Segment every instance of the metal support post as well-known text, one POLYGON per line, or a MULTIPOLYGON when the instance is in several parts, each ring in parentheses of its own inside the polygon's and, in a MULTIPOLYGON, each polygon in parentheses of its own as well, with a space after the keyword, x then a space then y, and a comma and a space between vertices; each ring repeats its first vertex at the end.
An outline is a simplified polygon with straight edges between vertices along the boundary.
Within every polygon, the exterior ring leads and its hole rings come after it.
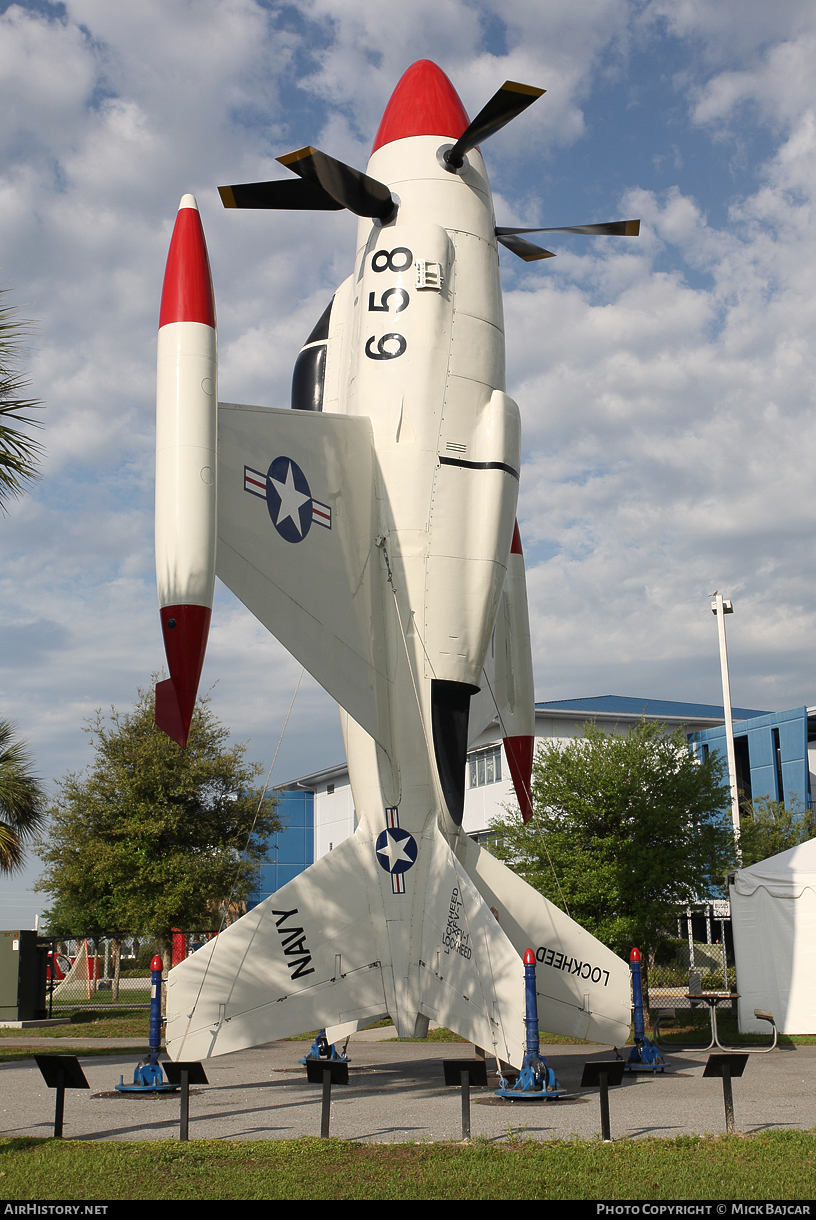
POLYGON ((62 1138, 63 1134, 64 1104, 65 1098, 65 1073, 62 1069, 58 1069, 57 1074, 54 1131, 54 1138, 62 1138))
POLYGON ((323 1071, 322 1088, 321 1133, 321 1138, 329 1138, 330 1119, 331 1087, 332 1080, 331 1071, 327 1069, 323 1071))
POLYGON ((725 614, 734 613, 731 601, 725 601, 719 591, 712 595, 711 609, 717 619, 723 693, 725 730, 729 781, 731 792, 732 820, 738 865, 742 865, 739 842, 740 830, 739 794, 737 786, 736 764, 729 676, 724 619, 725 614))
POLYGON ((471 1136, 471 1118, 470 1095, 469 1072, 465 1070, 460 1073, 462 1104, 462 1140, 469 1140, 471 1136))
POLYGON ((665 1061, 659 1050, 645 1035, 645 1028, 642 983, 641 956, 638 948, 634 947, 630 955, 630 966, 632 982, 634 1044, 625 1068, 630 1071, 665 1071, 665 1061))
POLYGON ((733 1134, 734 1130, 734 1115, 733 1096, 731 1080, 730 1067, 728 1063, 724 1063, 722 1070, 723 1091, 726 1125, 726 1134, 733 1134))
POLYGON ((705 1078, 718 1077, 722 1079, 726 1126, 726 1134, 733 1134, 735 1129, 732 1084, 732 1080, 742 1076, 746 1064, 748 1060, 748 1053, 735 1053, 713 1054, 709 1056, 703 1074, 705 1078))
POLYGON ((511 1086, 507 1079, 501 1077, 501 1087, 496 1091, 496 1095, 511 1100, 556 1100, 562 1096, 564 1091, 557 1080, 554 1072, 540 1056, 536 985, 536 960, 534 952, 529 947, 524 954, 526 1017, 526 1050, 518 1080, 511 1086))
POLYGON ((189 1070, 182 1070, 181 1075, 180 1123, 180 1132, 179 1139, 182 1141, 187 1141, 189 1137, 189 1070))

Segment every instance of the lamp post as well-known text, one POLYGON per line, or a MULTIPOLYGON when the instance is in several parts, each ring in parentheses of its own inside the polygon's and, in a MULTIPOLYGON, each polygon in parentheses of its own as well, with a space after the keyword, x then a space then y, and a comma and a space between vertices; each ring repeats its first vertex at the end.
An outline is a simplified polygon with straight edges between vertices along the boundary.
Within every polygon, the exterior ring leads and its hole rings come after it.
POLYGON ((730 600, 724 600, 720 592, 714 591, 711 609, 717 619, 723 693, 723 702, 729 782, 731 791, 732 818, 737 858, 737 863, 741 865, 741 856, 739 843, 740 831, 740 819, 739 796, 737 785, 736 763, 730 690, 724 619, 724 615, 733 613, 733 607, 730 600))

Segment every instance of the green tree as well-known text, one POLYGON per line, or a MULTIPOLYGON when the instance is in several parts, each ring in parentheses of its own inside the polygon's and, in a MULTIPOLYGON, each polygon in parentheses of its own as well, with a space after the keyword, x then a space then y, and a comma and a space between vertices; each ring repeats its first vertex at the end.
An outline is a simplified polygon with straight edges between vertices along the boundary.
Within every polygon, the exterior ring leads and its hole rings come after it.
POLYGON ((267 837, 279 828, 274 799, 251 786, 263 768, 244 762, 245 745, 228 745, 229 731, 216 720, 205 698, 196 706, 187 749, 183 751, 154 724, 153 690, 141 690, 130 713, 97 714, 87 725, 95 755, 93 764, 84 774, 68 774, 59 784, 58 796, 50 808, 51 825, 48 840, 38 850, 47 867, 35 887, 53 896, 52 910, 46 913, 51 931, 61 935, 95 935, 103 931, 153 936, 167 946, 174 928, 190 930, 217 926, 228 903, 240 903, 251 891, 266 852, 267 837))
POLYGON ((40 425, 26 413, 40 405, 38 400, 22 397, 21 393, 29 383, 16 367, 22 354, 22 341, 29 329, 29 324, 19 319, 14 307, 1 303, 4 290, 0 289, 0 509, 5 510, 10 497, 22 495, 26 484, 39 477, 37 466, 43 452, 43 446, 28 434, 25 428, 40 425))
POLYGON ((816 836, 816 820, 812 809, 806 809, 796 797, 785 804, 764 795, 750 800, 742 799, 740 803, 740 850, 742 866, 746 867, 798 845, 816 836))
POLYGON ((43 827, 47 818, 45 793, 38 778, 33 774, 31 758, 25 745, 15 739, 13 726, 8 721, 0 721, 0 874, 11 874, 20 870, 24 863, 24 843, 31 840, 43 827))
POLYGON ((527 881, 615 951, 623 954, 634 943, 644 952, 653 951, 676 910, 688 902, 719 891, 733 853, 733 835, 725 813, 730 798, 721 757, 713 752, 704 762, 691 755, 682 732, 667 733, 666 726, 643 720, 628 733, 607 735, 592 722, 585 726, 583 739, 543 744, 537 751, 533 773, 534 816, 525 827, 517 808, 491 823, 499 838, 492 850, 527 881))

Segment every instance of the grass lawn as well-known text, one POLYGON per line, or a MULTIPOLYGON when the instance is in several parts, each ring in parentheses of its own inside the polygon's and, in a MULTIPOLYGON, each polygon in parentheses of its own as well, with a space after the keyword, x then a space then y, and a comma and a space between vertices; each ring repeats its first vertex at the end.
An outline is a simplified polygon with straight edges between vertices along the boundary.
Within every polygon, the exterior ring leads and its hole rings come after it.
MULTIPOLYGON (((710 1020, 707 1010, 677 1010, 676 1020, 660 1025, 660 1041, 668 1044, 675 1043, 692 1048, 698 1044, 701 1050, 706 1048, 710 1039, 710 1020)), ((772 1034, 770 1025, 760 1034, 740 1034, 736 1017, 719 1012, 717 1018, 717 1028, 720 1041, 727 1047, 769 1045, 772 1034)), ((791 1047, 795 1045, 816 1045, 816 1035, 778 1035, 778 1047, 791 1047)), ((647 1035, 652 1039, 653 1029, 647 1025, 647 1035)))
MULTIPOLYGON (((15 1040, 58 1039, 66 1044, 54 1053, 69 1052, 71 1040, 93 1038, 129 1038, 143 1037, 147 1045, 149 1029, 149 1010, 123 1008, 100 1012, 84 1009, 76 1010, 63 1014, 70 1017, 70 1024, 22 1029, 0 1028, 0 1062, 30 1057, 39 1052, 36 1048, 14 1046, 15 1040)), ((43 1047, 42 1053, 48 1053, 54 1048, 43 1047)), ((82 1054, 94 1053, 82 1048, 82 1054)))
POLYGON ((0 1200, 247 1200, 251 1199, 458 1200, 546 1199, 675 1200, 811 1200, 816 1180, 816 1132, 775 1131, 756 1136, 627 1140, 605 1145, 598 1141, 443 1144, 361 1144, 336 1140, 252 1141, 116 1141, 96 1142, 29 1139, 0 1140, 0 1200))
MULTIPOLYGON (((149 1012, 124 1009, 101 1013, 78 1009, 71 1013, 71 1025, 36 1028, 26 1030, 0 1029, 0 1063, 32 1058, 35 1054, 68 1053, 71 1049, 71 1041, 90 1038, 143 1037, 147 1046, 149 1027, 149 1012), (14 1046, 14 1040, 59 1038, 64 1044, 58 1048, 43 1046, 42 1050, 29 1046, 14 1046)), ((465 1039, 444 1028, 430 1031, 427 1039, 388 1039, 394 1041, 442 1043, 466 1043, 465 1039)), ((579 1042, 576 1040, 542 1033, 542 1043, 579 1042)), ((97 1051, 82 1046, 78 1052, 81 1056, 110 1054, 110 1049, 101 1048, 97 1051)), ((289 1039, 293 1041, 313 1042, 318 1030, 289 1039)), ((385 1026, 391 1023, 386 1021, 376 1024, 385 1026)))
MULTIPOLYGON (((0 1062, 30 1058, 36 1053, 67 1053, 72 1040, 94 1038, 144 1038, 147 1045, 149 1026, 149 1010, 140 1008, 132 1009, 123 1006, 105 1011, 82 1008, 65 1011, 71 1022, 67 1025, 20 1030, 0 1028, 0 1062), (59 1049, 44 1047, 41 1052, 34 1048, 14 1045, 15 1040, 55 1039, 65 1043, 59 1049)), ((709 1025, 707 1013, 681 1012, 673 1025, 661 1028, 661 1040, 669 1043, 676 1041, 682 1045, 699 1044, 702 1049, 707 1045, 709 1025)), ((718 1021, 719 1034, 726 1045, 754 1044, 767 1039, 751 1036, 743 1037, 738 1034, 736 1021, 721 1016, 718 1021)), ((427 1039, 389 1039, 393 1041, 446 1043, 462 1043, 467 1041, 446 1028, 430 1030, 427 1039)), ((540 1034, 541 1045, 569 1044, 588 1047, 594 1045, 575 1038, 552 1034, 542 1030, 540 1034)), ((816 1044, 816 1036, 791 1036, 779 1035, 779 1047, 816 1044)), ((315 1038, 317 1030, 290 1039, 311 1043, 315 1038)), ((79 1051, 83 1055, 109 1053, 102 1048, 97 1053, 84 1047, 79 1051)), ((390 1025, 390 1021, 380 1021, 373 1027, 390 1025)), ((652 1036, 651 1028, 647 1028, 647 1035, 652 1036)))

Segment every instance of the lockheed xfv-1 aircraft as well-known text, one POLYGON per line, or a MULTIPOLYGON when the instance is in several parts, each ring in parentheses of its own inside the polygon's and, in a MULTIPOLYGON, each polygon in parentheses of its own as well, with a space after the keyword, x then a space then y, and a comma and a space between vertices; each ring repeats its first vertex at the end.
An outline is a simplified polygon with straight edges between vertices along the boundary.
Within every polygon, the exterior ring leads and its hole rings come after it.
POLYGON ((206 248, 194 198, 181 201, 165 275, 159 337, 156 552, 162 627, 171 676, 156 691, 156 723, 185 746, 203 660, 216 574, 339 703, 358 828, 353 835, 170 972, 166 1042, 173 1058, 203 1058, 323 1026, 330 1040, 389 1013, 401 1036, 420 1036, 433 1019, 518 1067, 525 1050, 522 954, 529 945, 537 951, 539 1021, 549 1031, 607 1042, 625 1041, 630 1021, 629 966, 463 833, 467 746, 497 717, 522 814, 528 820, 534 728, 534 693, 523 557, 516 520, 521 454, 520 410, 505 391, 505 354, 498 244, 531 261, 551 255, 519 235, 535 231, 635 235, 638 221, 545 230, 497 228, 480 145, 544 92, 508 81, 471 123, 447 75, 422 60, 403 75, 384 112, 365 175, 309 146, 280 158, 297 178, 220 188, 228 208, 349 209, 359 217, 355 265, 309 337, 294 366, 292 409, 217 403, 215 311, 206 248))

